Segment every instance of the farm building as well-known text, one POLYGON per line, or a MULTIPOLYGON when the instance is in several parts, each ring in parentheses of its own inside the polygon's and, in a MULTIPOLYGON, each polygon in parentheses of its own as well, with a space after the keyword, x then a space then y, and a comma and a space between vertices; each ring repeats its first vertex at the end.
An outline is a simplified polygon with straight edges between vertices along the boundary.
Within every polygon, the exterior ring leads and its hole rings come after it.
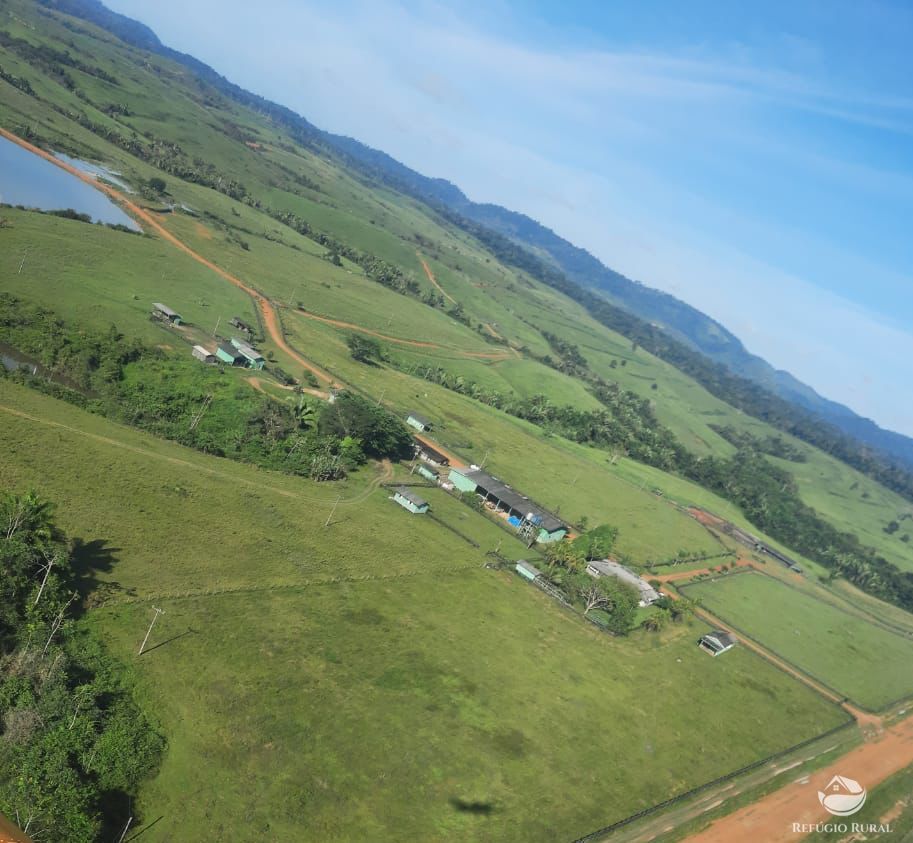
POLYGON ((232 338, 231 345, 245 358, 248 368, 260 370, 264 368, 265 364, 265 360, 259 352, 243 340, 232 338))
POLYGON ((449 465, 449 458, 441 452, 425 443, 416 440, 415 445, 417 455, 423 460, 437 466, 445 466, 449 465))
POLYGON ((433 482, 437 482, 439 479, 439 473, 427 466, 420 463, 417 468, 417 473, 420 475, 433 482))
POLYGON ((253 331, 252 327, 237 317, 233 317, 229 322, 231 326, 248 334, 248 335, 252 335, 253 331))
POLYGON ((735 636, 730 633, 723 630, 715 630, 704 635, 699 639, 698 643, 701 648, 715 657, 725 652, 734 647, 737 642, 735 636))
POLYGON ((535 541, 546 543, 557 541, 565 537, 568 531, 568 527, 555 516, 500 481, 477 468, 463 469, 450 468, 449 479, 459 491, 478 494, 486 502, 493 504, 496 511, 506 515, 510 524, 535 541))
POLYGON ((598 578, 604 576, 611 576, 634 587, 638 591, 640 607, 648 606, 660 599, 660 595, 652 586, 633 571, 613 560, 594 560, 587 563, 586 572, 591 576, 598 578))
POLYGON ((200 361, 208 364, 212 364, 216 362, 216 358, 214 354, 210 352, 204 347, 196 344, 192 349, 192 356, 200 361))
POLYGON ((528 580, 533 581, 541 576, 541 572, 530 563, 525 560, 520 560, 516 563, 515 568, 516 572, 528 580))
POLYGON ((401 486, 396 491, 392 499, 411 512, 417 514, 423 514, 429 511, 430 507, 426 501, 406 488, 401 486))
POLYGON ((182 317, 176 312, 162 303, 153 303, 152 317, 156 319, 169 322, 175 325, 180 325, 182 322, 182 317))
POLYGON ((242 366, 246 364, 246 360, 234 346, 229 343, 221 343, 216 350, 216 358, 221 361, 227 363, 232 366, 242 366))
POLYGON ((431 431, 433 423, 425 417, 415 412, 410 412, 406 417, 406 423, 421 432, 431 431))

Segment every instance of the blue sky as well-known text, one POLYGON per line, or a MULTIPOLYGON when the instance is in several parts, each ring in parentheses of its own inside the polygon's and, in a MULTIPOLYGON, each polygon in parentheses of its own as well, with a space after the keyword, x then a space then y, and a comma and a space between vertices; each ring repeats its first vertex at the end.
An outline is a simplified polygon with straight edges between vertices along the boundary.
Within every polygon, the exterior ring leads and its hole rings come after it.
POLYGON ((194 54, 236 82, 293 108, 322 128, 356 137, 428 175, 449 178, 477 201, 492 201, 529 214, 632 278, 676 294, 723 322, 754 352, 889 428, 913 435, 913 236, 913 53, 913 4, 868 2, 538 2, 436 3, 417 0, 339 0, 331 5, 303 0, 260 0, 255 4, 221 0, 109 0, 108 6, 149 23, 168 45, 194 54))

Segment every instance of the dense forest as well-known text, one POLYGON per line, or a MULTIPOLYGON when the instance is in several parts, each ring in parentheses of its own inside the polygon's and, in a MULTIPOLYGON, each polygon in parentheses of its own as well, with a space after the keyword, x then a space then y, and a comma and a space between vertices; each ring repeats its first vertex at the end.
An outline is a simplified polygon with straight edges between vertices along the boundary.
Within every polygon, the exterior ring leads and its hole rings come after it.
POLYGON ((133 700, 126 668, 110 656, 99 639, 78 622, 81 605, 80 579, 93 564, 91 545, 69 540, 54 526, 52 506, 33 493, 19 495, 0 492, 0 810, 42 843, 81 843, 116 839, 133 811, 130 801, 140 781, 155 771, 165 743, 133 700))

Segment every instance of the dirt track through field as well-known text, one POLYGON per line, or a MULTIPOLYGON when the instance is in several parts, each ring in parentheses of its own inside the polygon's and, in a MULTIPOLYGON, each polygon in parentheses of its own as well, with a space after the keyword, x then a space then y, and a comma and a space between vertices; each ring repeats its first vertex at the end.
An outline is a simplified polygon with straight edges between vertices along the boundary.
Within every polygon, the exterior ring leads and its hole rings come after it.
POLYGON ((264 296, 255 289, 195 251, 173 234, 150 213, 129 199, 126 195, 73 166, 61 161, 38 147, 0 127, 0 135, 53 164, 107 195, 140 221, 160 235, 164 239, 193 259, 214 272, 251 296, 262 315, 265 327, 273 342, 290 357, 327 384, 334 385, 333 377, 305 358, 289 346, 284 337, 275 308, 264 296))
MULTIPOLYGON (((884 730, 874 739, 854 749, 815 773, 798 779, 725 817, 716 820, 706 829, 686 839, 692 843, 732 843, 736 841, 750 841, 760 843, 777 843, 800 840, 804 835, 793 832, 791 824, 830 821, 852 822, 853 818, 831 817, 820 804, 817 795, 819 790, 823 791, 835 775, 842 775, 856 780, 869 790, 913 762, 913 716, 900 723, 884 730)), ((877 822, 877 818, 867 818, 859 822, 877 822)))
POLYGON ((443 289, 435 277, 430 267, 424 258, 417 251, 416 253, 429 281, 438 291, 442 295, 452 303, 457 305, 457 301, 443 289))
MULTIPOLYGON (((885 728, 883 718, 861 710, 752 640, 739 635, 739 645, 746 647, 825 697, 839 704, 856 719, 867 742, 811 776, 801 778, 763 797, 753 804, 715 821, 706 829, 688 838, 693 843, 729 843, 743 840, 761 843, 778 843, 801 838, 792 829, 792 823, 813 823, 826 820, 829 816, 819 803, 816 792, 824 789, 834 775, 843 775, 855 779, 868 788, 872 788, 894 773, 913 763, 913 716, 896 725, 885 728)), ((726 624, 704 608, 694 610, 697 616, 714 627, 728 628, 726 624)), ((693 577, 697 573, 714 573, 706 570, 702 572, 692 571, 655 577, 664 583, 693 577)), ((741 567, 755 567, 740 559, 737 564, 741 567)))
POLYGON ((318 315, 307 311, 295 310, 296 315, 335 327, 350 330, 390 342, 411 347, 446 351, 466 358, 496 361, 509 359, 509 352, 472 352, 446 347, 434 342, 405 339, 384 334, 371 329, 348 322, 318 315))

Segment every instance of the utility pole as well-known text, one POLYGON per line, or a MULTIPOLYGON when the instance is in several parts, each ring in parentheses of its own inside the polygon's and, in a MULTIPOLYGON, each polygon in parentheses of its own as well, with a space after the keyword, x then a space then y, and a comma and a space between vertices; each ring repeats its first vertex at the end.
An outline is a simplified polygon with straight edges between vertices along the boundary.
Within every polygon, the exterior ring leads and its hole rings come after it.
POLYGON ((213 339, 215 339, 216 338, 218 329, 220 325, 221 319, 221 315, 220 315, 217 320, 214 330, 212 334, 213 339))
POLYGON ((133 820, 133 816, 130 816, 117 842, 118 843, 123 843, 126 835, 131 825, 133 820))
POLYGON ((484 468, 485 465, 489 456, 490 451, 488 450, 487 449, 484 457, 483 460, 480 465, 480 469, 484 468))
POLYGON ((142 655, 152 630, 159 616, 165 611, 155 607, 153 607, 155 613, 139 650, 138 655, 142 655))
POLYGON ((386 392, 386 389, 382 390, 382 391, 377 403, 378 406, 381 406, 386 392))
POLYGON ((325 523, 325 528, 329 526, 337 507, 341 500, 341 494, 337 499, 325 523))
POLYGON ((29 251, 30 247, 25 249, 17 273, 17 275, 21 274, 25 262, 29 251))
POLYGON ((297 295, 298 291, 300 288, 300 283, 294 289, 290 295, 287 303, 287 307, 291 307, 292 302, 293 298, 297 295))

